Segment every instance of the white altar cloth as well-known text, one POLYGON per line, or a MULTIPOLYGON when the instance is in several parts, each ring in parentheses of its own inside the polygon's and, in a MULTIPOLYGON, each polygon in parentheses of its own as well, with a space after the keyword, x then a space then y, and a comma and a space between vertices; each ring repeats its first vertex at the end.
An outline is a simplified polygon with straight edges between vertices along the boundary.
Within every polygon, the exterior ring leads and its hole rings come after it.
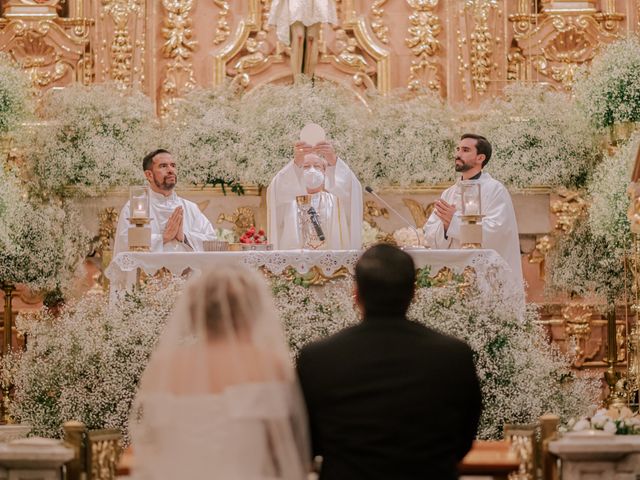
MULTIPOLYGON (((129 288, 136 282, 136 273, 139 268, 148 274, 153 274, 163 268, 178 276, 187 269, 193 270, 196 274, 206 269, 225 264, 242 264, 255 269, 262 268, 275 275, 281 274, 290 266, 302 274, 309 272, 315 265, 328 277, 343 267, 353 274, 356 262, 364 250, 335 250, 331 251, 301 250, 281 250, 277 251, 206 252, 147 253, 137 252, 123 252, 117 255, 105 271, 106 276, 110 281, 112 295, 129 288)), ((421 249, 406 251, 412 256, 417 268, 431 267, 431 274, 435 275, 442 267, 448 267, 455 273, 461 274, 466 267, 472 267, 476 273, 478 287, 483 293, 496 294, 512 299, 523 297, 519 300, 524 304, 522 286, 514 285, 510 278, 510 266, 494 250, 476 249, 446 250, 421 249)))

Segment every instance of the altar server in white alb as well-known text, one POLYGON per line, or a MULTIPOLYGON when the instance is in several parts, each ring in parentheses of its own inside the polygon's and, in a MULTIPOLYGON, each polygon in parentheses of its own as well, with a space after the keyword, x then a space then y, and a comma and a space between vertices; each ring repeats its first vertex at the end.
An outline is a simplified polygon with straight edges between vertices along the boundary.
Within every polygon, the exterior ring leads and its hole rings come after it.
POLYGON ((322 141, 313 146, 301 140, 294 145, 294 159, 285 166, 272 180, 267 190, 269 238, 275 249, 303 249, 303 241, 300 230, 296 197, 302 195, 311 195, 311 203, 318 215, 325 237, 325 243, 319 248, 334 250, 361 249, 361 234, 363 217, 362 188, 360 183, 344 161, 337 157, 332 145, 326 141, 322 141))
MULTIPOLYGON (((168 151, 159 149, 148 154, 143 160, 144 174, 150 186, 150 226, 152 230, 151 247, 151 252, 180 252, 203 251, 203 241, 216 239, 216 234, 214 228, 195 203, 180 197, 174 191, 177 181, 177 175, 176 162, 168 151)), ((128 250, 129 207, 128 201, 120 213, 115 240, 114 255, 128 250)))
MULTIPOLYGON (((504 185, 482 170, 490 159, 492 152, 491 144, 483 136, 472 134, 464 134, 456 147, 455 162, 455 171, 462 174, 460 180, 477 180, 481 187, 481 203, 483 248, 492 249, 502 256, 512 269, 514 279, 520 286, 523 282, 518 230, 515 213, 510 195, 504 185)), ((435 204, 435 208, 424 227, 427 244, 432 248, 440 249, 461 248, 459 237, 461 221, 460 217, 461 205, 461 196, 458 182, 445 191, 435 204)))

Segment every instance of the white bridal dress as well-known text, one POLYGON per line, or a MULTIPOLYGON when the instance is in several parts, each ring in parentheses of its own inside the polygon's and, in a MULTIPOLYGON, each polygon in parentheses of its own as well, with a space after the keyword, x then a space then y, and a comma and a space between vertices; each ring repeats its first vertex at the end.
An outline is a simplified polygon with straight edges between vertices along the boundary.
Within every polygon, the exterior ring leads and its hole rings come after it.
POLYGON ((257 273, 235 267, 220 267, 214 272, 206 273, 192 281, 183 294, 166 327, 143 375, 131 419, 134 460, 134 478, 154 480, 304 480, 310 463, 306 416, 302 395, 293 370, 277 315, 263 280, 257 273))

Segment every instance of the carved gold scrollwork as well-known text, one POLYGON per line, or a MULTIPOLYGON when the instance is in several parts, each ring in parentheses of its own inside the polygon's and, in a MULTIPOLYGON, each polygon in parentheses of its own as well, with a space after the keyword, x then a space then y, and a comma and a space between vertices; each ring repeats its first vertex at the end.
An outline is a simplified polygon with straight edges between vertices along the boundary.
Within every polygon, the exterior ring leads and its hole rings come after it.
POLYGON ((213 42, 216 46, 226 41, 230 34, 230 28, 229 23, 227 18, 230 11, 229 2, 224 0, 213 0, 214 4, 218 6, 220 10, 218 14, 218 19, 216 28, 215 35, 213 42))
POLYGON ((403 202, 409 210, 414 220, 416 226, 420 228, 420 227, 424 226, 427 220, 431 214, 434 208, 435 202, 430 203, 423 207, 420 203, 415 200, 408 198, 403 198, 403 202))
POLYGON ((190 60, 197 46, 197 41, 193 40, 192 22, 190 15, 195 0, 163 0, 162 4, 167 12, 162 30, 165 41, 162 48, 163 56, 170 60, 167 64, 161 90, 160 115, 166 116, 177 99, 197 87, 192 64, 190 60))
MULTIPOLYGON (((91 80, 91 53, 89 48, 89 25, 93 22, 82 19, 39 18, 35 14, 32 18, 20 18, 12 19, 0 26, 0 51, 8 52, 13 59, 22 66, 29 76, 33 85, 38 89, 42 89, 52 86, 57 83, 71 83, 75 81, 86 83, 91 80)), ((32 5, 22 5, 26 8, 32 5)))
POLYGON ((214 86, 222 85, 227 77, 231 77, 234 85, 243 88, 248 87, 251 81, 251 76, 257 74, 266 69, 273 63, 280 63, 285 61, 281 51, 268 41, 268 17, 271 0, 249 0, 249 12, 246 18, 242 19, 239 23, 235 33, 228 44, 222 47, 214 56, 214 67, 213 82, 214 86))
POLYGON ((559 192, 559 199, 551 203, 551 212, 557 216, 555 227, 556 231, 563 233, 570 233, 572 230, 577 219, 587 211, 588 203, 580 196, 580 192, 561 189, 559 192))
POLYGON ((476 92, 481 95, 487 92, 490 79, 490 73, 494 67, 492 58, 493 54, 493 47, 494 39, 489 27, 490 10, 498 7, 497 0, 464 0, 464 7, 465 11, 470 11, 474 22, 474 28, 470 35, 470 68, 471 78, 476 92))
POLYGON ((440 50, 441 46, 438 37, 442 29, 441 22, 435 11, 439 0, 406 0, 413 11, 409 18, 408 36, 405 40, 405 44, 417 58, 412 61, 407 87, 411 90, 429 89, 439 91, 441 87, 440 69, 438 65, 433 59, 440 50))
POLYGON ((364 214, 364 220, 370 224, 374 228, 378 228, 375 218, 384 217, 382 218, 389 219, 389 213, 386 207, 379 207, 376 202, 368 199, 365 203, 364 214))
POLYGON ((514 38, 522 55, 535 71, 556 81, 566 89, 572 89, 575 72, 580 65, 591 60, 601 45, 611 42, 618 38, 617 31, 624 17, 615 12, 614 4, 606 2, 602 11, 598 12, 595 8, 576 11, 576 9, 547 7, 541 14, 530 14, 522 11, 514 15, 510 15, 509 19, 513 24, 515 34, 514 38))
POLYGON ((387 0, 375 0, 372 4, 370 8, 372 20, 371 23, 372 28, 376 36, 382 43, 387 44, 389 43, 389 36, 388 38, 389 28, 385 24, 383 19, 384 11, 383 7, 387 0))
POLYGON ((102 76, 110 78, 118 88, 126 88, 132 85, 134 78, 134 70, 141 73, 140 81, 144 81, 144 75, 140 71, 144 62, 145 46, 145 34, 143 26, 146 14, 144 3, 139 0, 103 0, 100 12, 100 28, 102 35, 102 76), (113 31, 110 35, 106 30, 106 16, 111 18, 113 25, 113 31), (135 66, 136 46, 139 50, 137 54, 141 64, 135 66), (139 32, 139 39, 132 38, 131 31, 139 32), (109 55, 105 53, 108 44, 109 55), (108 36, 112 37, 109 43, 108 36), (107 65, 107 56, 109 60, 107 65))
POLYGON ((239 237, 249 228, 256 225, 254 210, 249 207, 238 207, 231 216, 221 213, 219 215, 217 221, 218 225, 224 222, 232 223, 234 226, 234 231, 239 237))
POLYGON ((574 366, 581 367, 585 361, 591 360, 596 356, 600 349, 600 344, 592 345, 589 341, 591 337, 592 329, 591 319, 592 315, 591 309, 588 305, 576 304, 572 304, 563 308, 562 313, 567 340, 567 344, 571 346, 574 357, 574 366))

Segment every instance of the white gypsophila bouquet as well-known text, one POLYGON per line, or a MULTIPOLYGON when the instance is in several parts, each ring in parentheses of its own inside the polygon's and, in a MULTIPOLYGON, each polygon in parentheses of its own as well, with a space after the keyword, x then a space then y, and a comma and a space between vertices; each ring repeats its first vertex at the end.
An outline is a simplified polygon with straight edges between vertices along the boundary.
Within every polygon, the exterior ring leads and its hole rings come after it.
POLYGON ((240 98, 231 88, 222 87, 214 90, 197 90, 190 93, 176 105, 175 114, 161 127, 163 143, 178 161, 180 181, 190 184, 198 185, 235 184, 245 174, 238 170, 238 153, 240 146, 241 125, 238 121, 240 98))
POLYGON ((367 248, 383 240, 386 236, 383 231, 376 227, 373 227, 370 223, 365 220, 362 224, 362 242, 363 248, 367 248))
POLYGON ((272 177, 293 158, 293 145, 299 138, 300 131, 306 124, 315 123, 323 127, 326 132, 328 141, 332 142, 337 153, 343 159, 357 172, 357 165, 364 155, 362 149, 362 131, 366 116, 365 107, 352 92, 340 86, 322 81, 311 82, 306 81, 296 85, 265 85, 248 92, 242 97, 238 119, 242 131, 238 155, 237 176, 243 182, 268 185, 272 177))
POLYGON ((333 281, 321 290, 300 285, 282 279, 274 278, 271 285, 275 301, 292 356, 296 358, 301 347, 310 342, 321 339, 335 333, 356 322, 358 318, 352 299, 353 284, 350 278, 333 281))
POLYGON ((139 92, 124 93, 112 86, 101 85, 92 87, 74 86, 50 92, 43 105, 43 124, 24 135, 22 145, 30 172, 32 190, 46 197, 50 193, 65 195, 69 194, 65 187, 75 187, 77 193, 87 196, 97 195, 109 188, 125 186, 143 181, 142 160, 145 154, 159 146, 158 133, 152 104, 148 97, 139 92))
POLYGON ((359 140, 365 148, 365 156, 354 160, 350 160, 350 164, 362 181, 375 185, 404 184, 435 184, 452 181, 454 177, 453 154, 455 135, 451 111, 437 95, 429 94, 406 98, 397 93, 388 97, 374 97, 370 99, 371 111, 367 119, 362 136, 359 140))
POLYGON ((640 122, 640 41, 636 35, 603 47, 599 53, 593 59, 590 66, 584 66, 578 71, 573 88, 578 105, 596 127, 607 127, 619 122, 640 122))
POLYGON ((482 109, 487 113, 475 124, 475 129, 489 140, 493 148, 493 153, 486 169, 496 178, 510 187, 525 187, 538 185, 557 186, 583 186, 597 158, 599 150, 598 137, 586 118, 582 116, 568 95, 547 90, 543 85, 514 84, 504 89, 504 97, 485 104, 482 109))
POLYGON ((614 155, 606 157, 596 169, 587 187, 590 199, 590 203, 586 217, 578 220, 572 231, 561 237, 548 256, 546 263, 547 278, 546 287, 550 293, 560 292, 583 296, 596 293, 604 300, 611 302, 621 297, 632 283, 631 272, 624 264, 624 257, 631 244, 631 233, 627 211, 631 201, 627 193, 627 189, 631 178, 631 172, 640 140, 640 134, 636 134, 630 142, 620 148, 614 155))
POLYGON ((25 73, 21 70, 13 63, 8 55, 4 54, 0 54, 0 136, 5 134, 12 130, 23 121, 27 118, 29 111, 29 80, 25 73))
POLYGON ((523 424, 537 421, 538 417, 549 412, 559 415, 564 420, 581 415, 598 402, 600 392, 598 379, 578 378, 570 371, 571 359, 558 351, 556 347, 548 344, 544 331, 532 322, 540 318, 534 306, 528 307, 523 321, 518 321, 513 313, 518 308, 502 299, 484 295, 474 288, 461 293, 457 285, 451 283, 441 287, 418 289, 409 313, 410 318, 468 343, 474 352, 477 373, 480 381, 483 399, 483 409, 478 434, 479 439, 496 439, 501 437, 504 424, 509 423, 523 424))
POLYGON ((600 301, 611 303, 618 299, 632 283, 631 271, 624 266, 623 259, 618 248, 607 244, 606 238, 594 234, 589 225, 588 216, 577 220, 571 232, 561 236, 547 256, 545 264, 546 279, 545 286, 547 293, 553 294, 560 293, 579 296, 596 295, 600 301))
POLYGON ((23 284, 36 291, 49 291, 58 290, 66 293, 89 249, 89 233, 81 226, 79 214, 70 206, 54 201, 46 203, 28 199, 17 178, 5 172, 0 168, 0 233, 0 283, 23 284))
POLYGON ((640 434, 640 418, 637 413, 634 414, 627 406, 620 409, 612 407, 608 409, 601 408, 596 411, 593 416, 580 418, 581 419, 570 421, 568 425, 568 430, 574 432, 583 432, 589 430, 599 430, 610 434, 625 435, 635 435, 640 434))
MULTIPOLYGON (((127 437, 128 413, 141 375, 169 313, 184 284, 181 279, 168 283, 153 282, 141 290, 135 290, 115 304, 109 304, 105 295, 88 295, 64 309, 59 317, 53 318, 44 310, 39 319, 21 318, 18 328, 28 335, 28 350, 8 358, 5 372, 13 373, 5 382, 14 383, 16 390, 12 413, 19 421, 32 424, 37 435, 60 436, 62 423, 71 419, 83 421, 91 428, 120 428, 127 437)), ((514 306, 483 295, 471 287, 464 294, 455 283, 439 287, 418 289, 410 314, 410 318, 467 341, 474 351, 485 404, 479 438, 500 438, 504 423, 530 422, 548 410, 567 418, 582 415, 599 394, 598 382, 574 378, 569 372, 569 359, 547 344, 542 331, 530 323, 538 315, 531 309, 524 324, 513 319, 514 306)), ((292 355, 296 357, 299 350, 306 343, 326 337, 358 321, 351 294, 353 287, 351 279, 335 280, 321 290, 302 286, 280 278, 271 278, 271 287, 292 355)))
POLYGON ((18 329, 26 334, 29 346, 25 352, 16 353, 7 361, 14 374, 11 380, 15 388, 15 397, 11 405, 11 414, 16 420, 33 425, 33 434, 51 437, 61 437, 63 423, 70 420, 83 421, 90 429, 119 428, 127 438, 129 414, 139 381, 167 318, 183 285, 181 279, 168 283, 152 282, 110 305, 107 294, 90 294, 65 307, 59 316, 54 317, 45 309, 35 317, 18 317, 18 329))
POLYGON ((400 247, 409 247, 426 246, 426 239, 424 234, 424 230, 420 228, 414 229, 408 227, 404 227, 394 231, 392 236, 396 243, 400 247))
POLYGON ((588 221, 591 230, 595 236, 605 239, 606 244, 619 251, 622 256, 625 249, 629 248, 631 241, 630 223, 627 215, 631 200, 627 191, 631 180, 632 171, 640 143, 640 133, 636 133, 629 142, 620 147, 614 155, 605 157, 602 163, 598 165, 588 186, 588 191, 590 200, 588 221))

